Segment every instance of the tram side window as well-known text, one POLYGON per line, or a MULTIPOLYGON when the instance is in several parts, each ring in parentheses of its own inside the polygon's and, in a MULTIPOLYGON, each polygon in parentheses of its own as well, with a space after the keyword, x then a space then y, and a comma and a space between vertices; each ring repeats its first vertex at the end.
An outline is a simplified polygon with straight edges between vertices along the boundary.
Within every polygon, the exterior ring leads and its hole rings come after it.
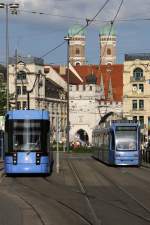
POLYGON ((99 139, 99 147, 100 145, 100 148, 103 143, 103 135, 100 134, 99 139))
POLYGON ((109 138, 108 134, 104 134, 104 146, 105 150, 108 150, 109 146, 109 138))
POLYGON ((98 134, 96 134, 96 145, 98 148, 99 144, 99 139, 98 141, 99 137, 98 139, 98 134))

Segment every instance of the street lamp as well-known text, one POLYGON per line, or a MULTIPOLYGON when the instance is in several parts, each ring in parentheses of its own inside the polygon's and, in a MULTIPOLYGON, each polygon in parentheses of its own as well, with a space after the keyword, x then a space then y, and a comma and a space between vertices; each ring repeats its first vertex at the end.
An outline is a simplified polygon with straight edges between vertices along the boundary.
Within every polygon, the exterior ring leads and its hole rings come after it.
POLYGON ((8 3, 10 4, 4 3, 0 3, 0 8, 4 9, 5 7, 6 13, 6 71, 7 87, 7 112, 9 109, 9 61, 8 63, 9 57, 9 46, 8 31, 8 10, 10 9, 12 13, 13 14, 17 14, 17 9, 19 8, 19 4, 17 3, 8 3))
POLYGON ((69 48, 70 38, 71 37, 68 36, 64 37, 64 40, 68 41, 67 42, 67 143, 66 141, 67 146, 67 150, 69 153, 69 141, 70 143, 69 138, 70 123, 69 118, 69 80, 70 82, 69 75, 69 61, 70 63, 69 56, 69 48))

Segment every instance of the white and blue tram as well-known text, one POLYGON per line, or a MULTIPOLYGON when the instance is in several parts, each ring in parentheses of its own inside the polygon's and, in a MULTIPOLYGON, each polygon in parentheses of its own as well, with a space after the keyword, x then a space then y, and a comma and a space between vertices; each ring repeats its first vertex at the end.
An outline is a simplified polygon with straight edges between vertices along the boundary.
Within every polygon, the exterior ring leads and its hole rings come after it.
POLYGON ((92 139, 94 151, 94 157, 99 160, 108 164, 113 165, 119 165, 136 166, 140 166, 141 157, 140 144, 140 127, 138 123, 131 121, 119 120, 115 120, 117 121, 107 122, 103 122, 98 125, 93 131, 92 135, 92 139))
POLYGON ((10 175, 13 174, 43 174, 47 175, 51 172, 53 164, 53 155, 49 145, 50 141, 50 131, 49 112, 42 110, 16 110, 14 111, 10 111, 6 114, 5 119, 5 152, 4 163, 5 173, 10 175))

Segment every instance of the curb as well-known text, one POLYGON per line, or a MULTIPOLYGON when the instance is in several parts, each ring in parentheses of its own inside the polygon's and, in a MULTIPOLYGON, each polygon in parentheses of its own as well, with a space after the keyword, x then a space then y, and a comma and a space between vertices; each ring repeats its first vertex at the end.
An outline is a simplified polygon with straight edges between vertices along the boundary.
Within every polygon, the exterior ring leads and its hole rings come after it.
POLYGON ((148 163, 141 162, 143 163, 141 164, 143 167, 150 168, 150 164, 148 163))

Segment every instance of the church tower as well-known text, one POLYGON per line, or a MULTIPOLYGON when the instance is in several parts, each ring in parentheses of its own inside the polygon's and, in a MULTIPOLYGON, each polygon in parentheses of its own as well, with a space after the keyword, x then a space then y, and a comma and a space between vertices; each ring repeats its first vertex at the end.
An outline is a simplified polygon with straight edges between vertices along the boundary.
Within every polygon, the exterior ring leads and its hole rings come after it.
POLYGON ((109 64, 116 64, 116 35, 114 27, 110 24, 105 26, 100 30, 99 38, 100 44, 100 64, 106 65, 109 64))
POLYGON ((69 59, 71 64, 74 65, 84 65, 86 61, 85 58, 85 33, 82 26, 77 24, 75 25, 69 29, 68 34, 70 38, 69 45, 69 59))

